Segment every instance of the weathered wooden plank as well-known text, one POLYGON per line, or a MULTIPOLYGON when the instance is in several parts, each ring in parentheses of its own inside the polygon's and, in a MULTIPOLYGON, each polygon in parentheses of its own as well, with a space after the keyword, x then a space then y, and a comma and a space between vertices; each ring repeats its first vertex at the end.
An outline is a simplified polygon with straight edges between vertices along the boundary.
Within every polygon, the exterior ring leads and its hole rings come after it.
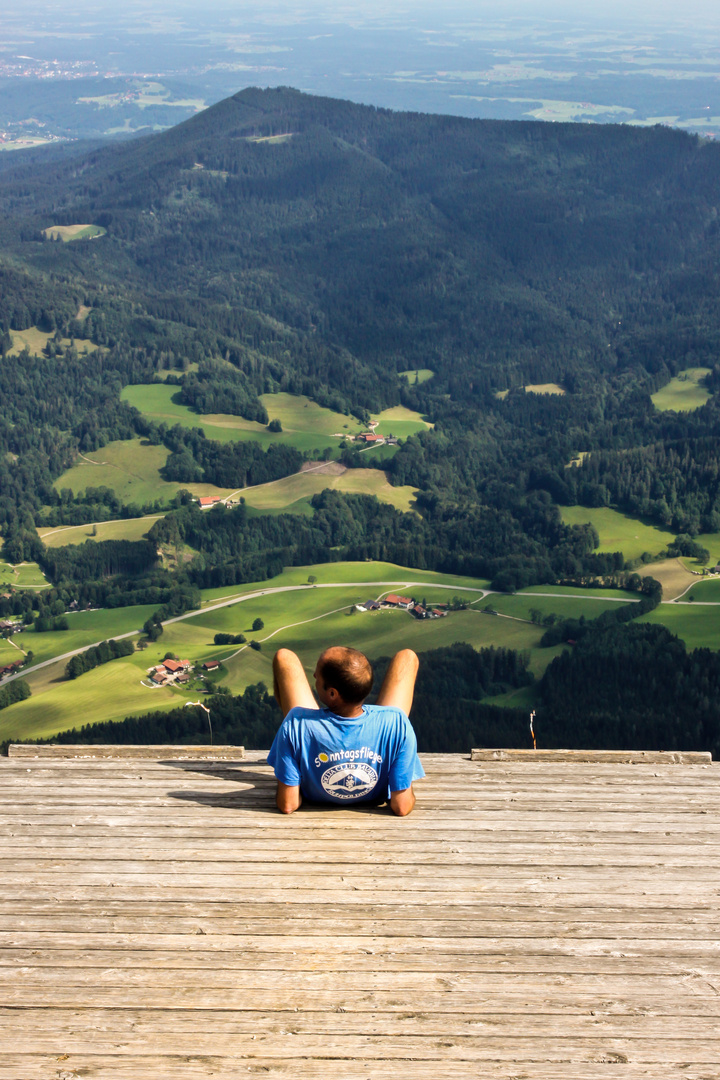
POLYGON ((258 903, 242 900, 170 900, 155 893, 151 899, 118 898, 116 889, 99 890, 90 898, 37 897, 37 890, 30 888, 25 899, 2 899, 2 917, 9 919, 17 916, 50 917, 57 928, 57 919, 65 916, 86 917, 150 917, 155 919, 208 918, 220 923, 227 920, 241 921, 247 929, 253 921, 260 923, 288 920, 298 927, 330 922, 336 930, 346 923, 358 923, 362 928, 375 927, 381 922, 409 925, 419 922, 428 927, 441 923, 449 927, 466 923, 481 927, 507 927, 511 924, 523 927, 522 932, 534 933, 543 925, 560 923, 583 931, 621 926, 634 933, 641 928, 666 926, 675 929, 685 923, 695 931, 701 928, 709 936, 720 931, 720 913, 713 899, 703 905, 665 906, 638 906, 633 897, 621 904, 579 905, 567 902, 542 904, 509 902, 502 905, 479 900, 475 903, 453 906, 427 903, 419 912, 413 898, 402 904, 358 902, 354 905, 332 903, 315 905, 311 915, 304 905, 285 901, 258 903))
MULTIPOLYGON (((306 1010, 237 1011, 229 1008, 202 1009, 70 1008, 0 1008, 2 1030, 12 1030, 12 1041, 19 1050, 38 1031, 38 1042, 47 1046, 53 1036, 82 1040, 85 1046, 110 1044, 117 1039, 131 1039, 133 1044, 157 1037, 158 1043, 176 1035, 179 1041, 199 1038, 209 1047, 207 1037, 237 1040, 260 1033, 263 1038, 304 1037, 412 1039, 428 1043, 446 1038, 467 1045, 473 1050, 482 1052, 482 1037, 504 1041, 503 1052, 534 1039, 556 1038, 557 1042, 608 1039, 640 1044, 678 1041, 678 1031, 668 1030, 667 1016, 613 1013, 599 1010, 571 1014, 572 1037, 563 1036, 560 1031, 568 1029, 568 1018, 535 1011, 467 1013, 436 1013, 417 1004, 394 1013, 375 1010, 363 1012, 337 1008, 313 1012, 306 1010)), ((678 1012, 684 1043, 695 1039, 720 1056, 720 1035, 717 1018, 678 1012)))
POLYGON ((127 760, 138 759, 161 760, 241 760, 244 756, 244 746, 223 746, 149 745, 141 746, 112 744, 108 745, 77 745, 50 744, 42 745, 10 744, 8 748, 8 757, 16 759, 33 759, 38 760, 62 758, 76 760, 100 759, 127 760))
MULTIPOLYGON (((596 1036, 531 1035, 517 1034, 508 1047, 507 1035, 486 1033, 462 1036, 374 1035, 345 1035, 328 1032, 316 1034, 294 1033, 290 1022, 281 1033, 222 1033, 223 1052, 227 1056, 245 1057, 250 1063, 254 1057, 272 1056, 293 1061, 298 1057, 310 1057, 318 1060, 342 1057, 357 1062, 399 1060, 407 1063, 421 1060, 448 1063, 459 1061, 485 1062, 503 1060, 515 1063, 546 1061, 562 1063, 608 1061, 663 1065, 670 1061, 720 1066, 720 1037, 689 1038, 668 1034, 669 1025, 665 1024, 665 1037, 631 1038, 598 1031, 596 1036)), ((124 1039, 119 1032, 100 1032, 89 1027, 83 1031, 65 1031, 49 1034, 44 1031, 12 1036, 14 1053, 118 1054, 124 1056, 152 1053, 189 1054, 217 1054, 219 1036, 212 1032, 126 1032, 124 1039)))
MULTIPOLYGON (((350 936, 361 939, 378 937, 416 939, 420 929, 418 918, 375 918, 371 921, 361 916, 335 916, 329 919, 280 916, 256 918, 232 914, 223 918, 207 914, 192 916, 88 913, 78 906, 77 912, 46 911, 38 914, 17 913, 0 915, 0 933, 36 932, 40 943, 48 931, 48 921, 52 926, 52 933, 72 933, 77 927, 81 916, 83 933, 143 935, 197 935, 199 930, 208 935, 240 935, 243 939, 283 935, 326 939, 329 935, 350 936)), ((478 940, 514 938, 525 940, 531 937, 539 941, 560 937, 565 941, 639 942, 649 940, 658 942, 661 926, 657 923, 644 925, 640 923, 560 920, 539 922, 423 919, 422 924, 423 936, 455 940, 459 938, 468 939, 476 949, 478 940)), ((718 919, 692 920, 692 926, 679 926, 670 922, 662 924, 662 941, 706 941, 720 938, 718 919)))
MULTIPOLYGON (((91 867, 95 874, 139 874, 154 873, 195 874, 201 865, 208 876, 221 873, 276 875, 297 873, 299 867, 297 850, 274 851, 271 867, 258 853, 228 852, 225 859, 219 858, 221 852, 214 852, 215 858, 203 860, 200 854, 190 859, 175 859, 158 849, 149 850, 141 860, 108 859, 109 851, 98 852, 78 847, 53 856, 41 851, 34 860, 26 854, 13 856, 13 872, 42 876, 55 870, 76 870, 80 874, 91 867)), ((701 864, 698 849, 689 847, 682 855, 655 849, 647 852, 621 848, 600 851, 588 846, 578 851, 559 847, 547 853, 547 867, 594 870, 599 866, 607 869, 656 868, 668 870, 686 869, 695 874, 705 866, 711 868, 717 865, 716 859, 704 854, 701 864)), ((419 877, 433 873, 433 869, 446 868, 456 880, 469 876, 475 878, 480 869, 536 868, 536 852, 488 851, 481 853, 454 851, 428 856, 420 867, 410 854, 396 854, 392 860, 393 867, 403 867, 403 874, 419 877)), ((369 865, 377 875, 382 872, 377 866, 379 850, 369 844, 362 852, 362 858, 354 859, 352 852, 323 855, 315 859, 313 868, 317 874, 348 874, 348 867, 369 865)))
POLYGON ((617 750, 571 750, 489 749, 473 748, 471 752, 471 761, 506 761, 525 764, 543 762, 571 764, 576 763, 586 763, 676 765, 710 764, 713 756, 708 752, 625 751, 617 750))
MULTIPOLYGON (((314 990, 303 987, 285 988, 275 979, 270 987, 243 989, 228 985, 222 988, 197 987, 197 972, 191 981, 178 985, 177 971, 172 978, 155 985, 84 985, 74 982, 57 987, 49 977, 43 981, 22 980, 22 985, 3 989, 3 1008, 18 1010, 18 1021, 29 1024, 40 1017, 35 1010, 52 1008, 77 1015, 79 1009, 89 1011, 83 1021, 116 1023, 118 1010, 135 1012, 145 1010, 187 1016, 191 1011, 199 1014, 208 1028, 213 1021, 216 1010, 224 1018, 242 1014, 244 1020, 256 1023, 258 1018, 286 1018, 288 1012, 314 1016, 316 1024, 325 1013, 372 1014, 375 1021, 414 1014, 416 1019, 432 1013, 435 1025, 446 1015, 452 1024, 454 1017, 486 1018, 490 1024, 499 1016, 510 1016, 516 1025, 518 1016, 541 1017, 545 1024, 553 1016, 579 1017, 574 1033, 582 1034, 582 1026, 592 1016, 593 1024, 638 1017, 635 994, 609 992, 606 981, 592 993, 582 992, 575 986, 559 990, 538 980, 524 991, 462 992, 448 988, 443 991, 403 989, 314 990), (103 1019, 99 1011, 112 1010, 112 1015, 103 1019)), ((699 1017, 712 1022, 712 1031, 717 1032, 720 1015, 720 1001, 717 994, 700 997, 688 993, 679 997, 676 986, 668 986, 662 994, 643 992, 643 1019, 699 1017)), ((440 1031, 450 1033, 449 1024, 440 1031)))
MULTIPOLYGON (((586 1001, 602 1001, 603 1007, 614 1008, 620 1000, 627 999, 632 1008, 654 1008, 652 1002, 682 1002, 682 1008, 713 1016, 718 1006, 718 964, 713 975, 704 961, 701 970, 667 962, 652 967, 630 958, 624 963, 604 958, 572 963, 579 970, 561 971, 555 958, 542 960, 547 971, 521 957, 518 970, 492 958, 475 963, 472 970, 429 969, 426 958, 421 984, 411 956, 409 970, 366 967, 359 974, 356 957, 326 964, 323 970, 303 965, 302 960, 293 966, 293 987, 283 992, 300 996, 306 1008, 316 992, 328 992, 335 1003, 340 1005, 347 994, 360 1000, 370 993, 405 1002, 413 993, 434 994, 464 1010, 465 998, 499 1003, 523 999, 529 1008, 542 1001, 569 1001, 579 1007, 586 1001), (339 977, 351 972, 356 976, 351 989, 347 989, 350 979, 339 977)), ((172 989, 184 994, 229 989, 235 994, 281 993, 277 968, 258 966, 252 958, 191 955, 185 963, 180 956, 153 952, 121 953, 98 949, 91 952, 51 951, 43 955, 27 950, 14 950, 11 967, 6 965, 10 958, 6 953, 0 966, 0 980, 4 995, 42 989, 35 1006, 48 999, 50 993, 90 993, 100 996, 130 988, 134 996, 172 989)), ((140 1005, 140 997, 133 996, 133 1001, 140 1005)))
MULTIPOLYGON (((423 840, 424 865, 453 865, 459 864, 482 865, 484 860, 528 860, 536 863, 539 842, 544 854, 551 861, 566 860, 568 848, 579 850, 594 859, 603 858, 611 862, 624 861, 632 855, 640 859, 687 859, 690 850, 694 859, 720 860, 720 835, 682 844, 677 837, 616 838, 576 836, 570 841, 552 836, 529 843, 527 837, 508 842, 503 833, 494 833, 480 839, 475 837, 454 841, 423 840)), ((297 843, 294 838, 279 836, 263 839, 243 837, 239 844, 237 836, 232 835, 221 839, 209 838, 205 841, 173 838, 172 857, 181 862, 204 861, 211 857, 213 862, 252 863, 265 862, 269 859, 279 862, 297 861, 297 843)), ((117 836, 109 830, 92 836, 67 830, 59 836, 40 837, 31 845, 29 836, 14 836, 12 859, 47 859, 52 851, 55 858, 81 861, 112 858, 118 850, 117 836)), ((338 836, 322 843, 322 862, 339 863, 353 860, 357 863, 377 862, 379 855, 396 865, 417 863, 417 840, 381 840, 369 836, 367 845, 358 850, 357 841, 338 836)), ((167 838, 132 835, 132 850, 136 859, 162 861, 169 859, 167 838)))
MULTIPOLYGON (((361 1064, 343 1057, 316 1059, 296 1057, 292 1060, 254 1056, 250 1063, 243 1057, 218 1056, 217 1051, 211 1055, 147 1054, 128 1056, 92 1053, 82 1055, 54 1054, 0 1054, 0 1080, 80 1080, 178 1080, 218 1080, 247 1080, 248 1075, 259 1075, 269 1080, 408 1080, 409 1073, 414 1080, 438 1080, 438 1065, 437 1061, 375 1059, 361 1064)), ((589 1064, 580 1062, 522 1063, 522 1080, 618 1080, 618 1064, 622 1063, 622 1080, 676 1080, 680 1077, 688 1077, 686 1063, 642 1065, 624 1062, 618 1055, 608 1054, 602 1061, 599 1057, 589 1064)), ((513 1062, 483 1061, 482 1080, 512 1080, 518 1070, 507 1070, 513 1062)), ((478 1080, 477 1066, 474 1062, 452 1061, 453 1080, 478 1080)), ((708 1073, 704 1073, 701 1080, 716 1080, 708 1073)))
MULTIPOLYGON (((0 932, 0 948, 63 948, 88 949, 100 944, 102 948, 140 949, 145 945, 154 949, 181 949, 185 952, 209 952, 233 949, 261 952, 273 951, 280 954, 323 953, 330 949, 355 953, 358 957, 375 956, 374 965, 382 958, 397 959, 397 949, 404 948, 404 938, 394 935, 379 935, 360 938, 352 934, 345 935, 332 933, 318 936, 284 935, 259 935, 208 933, 199 925, 194 932, 183 934, 146 934, 105 931, 101 935, 79 931, 58 931, 51 927, 42 932, 17 930, 0 932)), ((720 943, 717 939, 696 937, 689 933, 686 937, 576 939, 560 936, 535 936, 531 939, 505 936, 471 938, 471 945, 466 937, 423 937, 417 949, 426 955, 428 964, 435 953, 471 951, 475 959, 481 956, 574 956, 613 955, 624 957, 662 956, 689 959, 720 955, 720 943)))
POLYGON ((465 947, 462 951, 410 951, 405 943, 393 952, 382 953, 359 940, 353 949, 335 952, 319 961, 317 949, 279 951, 254 943, 235 948, 229 956, 211 948, 179 954, 176 950, 163 950, 153 946, 152 939, 145 945, 115 947, 102 937, 86 948, 58 947, 41 949, 35 938, 31 947, 7 947, 0 950, 0 963, 26 966, 73 969, 83 964, 111 970, 150 970, 161 967, 202 972, 202 980, 209 971, 246 971, 260 979, 264 973, 278 982, 291 962, 294 979, 301 973, 332 977, 335 985, 346 986, 350 978, 362 986, 372 986, 377 975, 397 977, 412 976, 417 986, 416 974, 422 974, 422 984, 437 975, 450 986, 463 979, 491 979, 501 971, 502 978, 552 976, 558 979, 592 976, 602 977, 620 974, 641 979, 661 975, 695 984, 705 993, 706 984, 715 986, 720 976, 720 957, 711 955, 697 957, 643 955, 638 957, 613 950, 605 954, 581 955, 519 953, 506 956, 499 954, 476 955, 465 947))

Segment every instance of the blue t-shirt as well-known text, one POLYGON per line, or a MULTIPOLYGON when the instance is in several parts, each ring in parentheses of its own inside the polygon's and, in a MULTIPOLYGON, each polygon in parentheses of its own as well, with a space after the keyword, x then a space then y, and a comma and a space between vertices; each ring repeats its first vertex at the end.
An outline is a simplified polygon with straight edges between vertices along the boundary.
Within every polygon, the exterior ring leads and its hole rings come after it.
POLYGON ((408 789, 413 781, 426 775, 418 758, 415 733, 406 714, 396 707, 365 705, 359 717, 343 718, 326 709, 293 708, 287 715, 275 738, 267 759, 279 781, 289 786, 300 785, 303 796, 310 801, 341 804, 383 801, 391 792, 408 789))

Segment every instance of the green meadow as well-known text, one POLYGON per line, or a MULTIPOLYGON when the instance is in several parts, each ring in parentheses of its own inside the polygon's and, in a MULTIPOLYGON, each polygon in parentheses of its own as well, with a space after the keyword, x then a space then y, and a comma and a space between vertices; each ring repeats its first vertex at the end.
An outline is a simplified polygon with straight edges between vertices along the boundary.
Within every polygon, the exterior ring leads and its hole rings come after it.
POLYGON ((675 604, 668 603, 662 605, 641 620, 663 625, 684 641, 688 650, 704 647, 720 650, 720 606, 705 606, 682 602, 675 604))
POLYGON ((394 436, 403 439, 419 432, 429 430, 433 425, 423 419, 419 413, 402 406, 395 406, 385 410, 377 415, 377 425, 374 429, 376 433, 385 436, 394 436))
POLYGON ((221 489, 209 484, 193 484, 165 481, 160 473, 170 452, 163 446, 153 446, 139 438, 110 442, 98 450, 80 457, 77 464, 61 475, 53 484, 57 491, 68 488, 76 494, 89 488, 105 486, 112 489, 124 503, 140 505, 156 501, 169 502, 180 489, 187 489, 197 496, 216 494, 224 496, 232 494, 232 489, 221 489))
MULTIPOLYGON (((598 552, 622 551, 627 559, 636 559, 646 552, 656 555, 675 540, 675 534, 671 531, 607 507, 590 508, 578 506, 560 507, 563 522, 568 525, 583 524, 589 522, 596 528, 600 542, 598 552)), ((697 534, 694 539, 710 551, 712 566, 720 559, 720 533, 697 534)), ((650 564, 640 572, 651 574, 654 563, 650 564)), ((691 567, 696 568, 695 560, 686 560, 691 567)))
MULTIPOLYGON (((578 618, 583 616, 587 619, 595 618, 607 610, 619 607, 616 600, 605 599, 578 589, 573 596, 559 594, 548 597, 536 594, 520 593, 513 595, 494 595, 481 603, 481 607, 489 603, 498 613, 530 621, 532 608, 539 611, 544 615, 553 614, 563 618, 578 618)), ((614 594, 608 591, 608 596, 622 597, 628 601, 637 600, 636 596, 618 591, 614 594)))
POLYGON ((91 224, 76 224, 72 225, 56 225, 50 226, 42 231, 46 239, 53 240, 59 239, 63 242, 67 242, 92 239, 105 235, 107 230, 99 226, 91 224))
POLYGON ((568 525, 577 525, 589 522, 594 526, 600 539, 598 552, 608 552, 621 551, 627 559, 636 559, 646 552, 655 555, 673 541, 675 537, 673 533, 653 524, 649 524, 607 507, 588 508, 579 506, 560 507, 563 522, 568 525))
POLYGON ((711 578, 713 579, 699 580, 682 598, 687 601, 691 600, 708 603, 720 603, 720 578, 711 578))
POLYGON ((57 547, 82 544, 88 539, 97 541, 116 540, 125 540, 136 541, 144 538, 150 528, 163 515, 152 515, 136 518, 115 520, 77 526, 64 526, 53 528, 39 528, 38 533, 46 547, 57 547))
POLYGON ((389 504, 401 511, 410 511, 416 492, 411 486, 393 487, 388 481, 384 472, 377 469, 344 469, 336 463, 333 471, 328 471, 328 465, 314 467, 282 479, 242 490, 241 494, 249 506, 260 511, 313 513, 309 502, 313 495, 329 488, 352 494, 374 495, 381 501, 389 504))
POLYGON ((16 588, 41 589, 50 587, 50 583, 46 579, 37 563, 31 562, 20 563, 14 566, 0 560, 0 592, 4 591, 4 587, 12 585, 16 588))
POLYGON ((144 622, 156 609, 157 605, 139 605, 131 607, 71 613, 67 615, 69 626, 68 631, 51 631, 37 634, 31 627, 12 639, 26 651, 32 650, 35 663, 40 663, 71 651, 87 647, 97 642, 136 630, 140 631, 144 622))
POLYGON ((302 452, 322 451, 326 449, 337 449, 342 436, 358 434, 363 428, 357 419, 325 408, 305 397, 283 393, 262 395, 261 399, 271 419, 279 419, 283 430, 278 433, 269 432, 265 425, 227 414, 200 415, 181 403, 177 387, 157 384, 126 386, 120 397, 156 423, 177 424, 189 428, 202 428, 207 438, 222 442, 253 440, 265 448, 275 444, 291 445, 302 452))
POLYGON ((703 367, 695 367, 684 370, 670 380, 668 384, 652 395, 652 402, 658 410, 692 411, 704 405, 711 396, 708 390, 701 384, 701 380, 710 373, 710 369, 703 367))
POLYGON ((398 373, 400 377, 404 377, 410 385, 421 384, 428 381, 434 377, 435 372, 431 369, 409 369, 398 373))

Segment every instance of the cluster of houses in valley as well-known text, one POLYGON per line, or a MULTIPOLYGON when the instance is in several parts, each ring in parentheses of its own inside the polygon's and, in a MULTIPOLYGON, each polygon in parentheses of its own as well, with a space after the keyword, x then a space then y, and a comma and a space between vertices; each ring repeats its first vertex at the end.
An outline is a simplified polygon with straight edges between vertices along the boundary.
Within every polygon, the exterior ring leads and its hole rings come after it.
POLYGON ((24 660, 21 659, 8 665, 0 666, 0 680, 1 680, 8 676, 16 674, 24 665, 24 660))
POLYGON ((432 607, 428 607, 418 602, 413 598, 391 593, 379 600, 368 600, 361 604, 356 605, 356 610, 363 612, 390 609, 406 610, 414 617, 418 619, 432 619, 444 617, 448 615, 447 605, 441 604, 432 607))
MULTIPOLYGON (((167 659, 160 664, 150 669, 148 673, 151 681, 156 686, 164 686, 177 683, 182 685, 190 681, 194 677, 195 667, 189 660, 167 659)), ((208 672, 217 670, 221 664, 215 660, 210 660, 200 665, 201 671, 208 672)))

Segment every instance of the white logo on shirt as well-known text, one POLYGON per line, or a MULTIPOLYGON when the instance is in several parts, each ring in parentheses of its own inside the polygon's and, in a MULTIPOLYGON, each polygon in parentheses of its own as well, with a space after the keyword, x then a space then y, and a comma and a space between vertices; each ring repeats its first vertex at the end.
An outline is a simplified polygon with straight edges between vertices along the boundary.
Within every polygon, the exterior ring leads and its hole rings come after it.
POLYGON ((319 778, 325 793, 344 800, 358 798, 367 794, 374 788, 378 781, 378 775, 375 769, 366 763, 348 762, 328 768, 319 778))

